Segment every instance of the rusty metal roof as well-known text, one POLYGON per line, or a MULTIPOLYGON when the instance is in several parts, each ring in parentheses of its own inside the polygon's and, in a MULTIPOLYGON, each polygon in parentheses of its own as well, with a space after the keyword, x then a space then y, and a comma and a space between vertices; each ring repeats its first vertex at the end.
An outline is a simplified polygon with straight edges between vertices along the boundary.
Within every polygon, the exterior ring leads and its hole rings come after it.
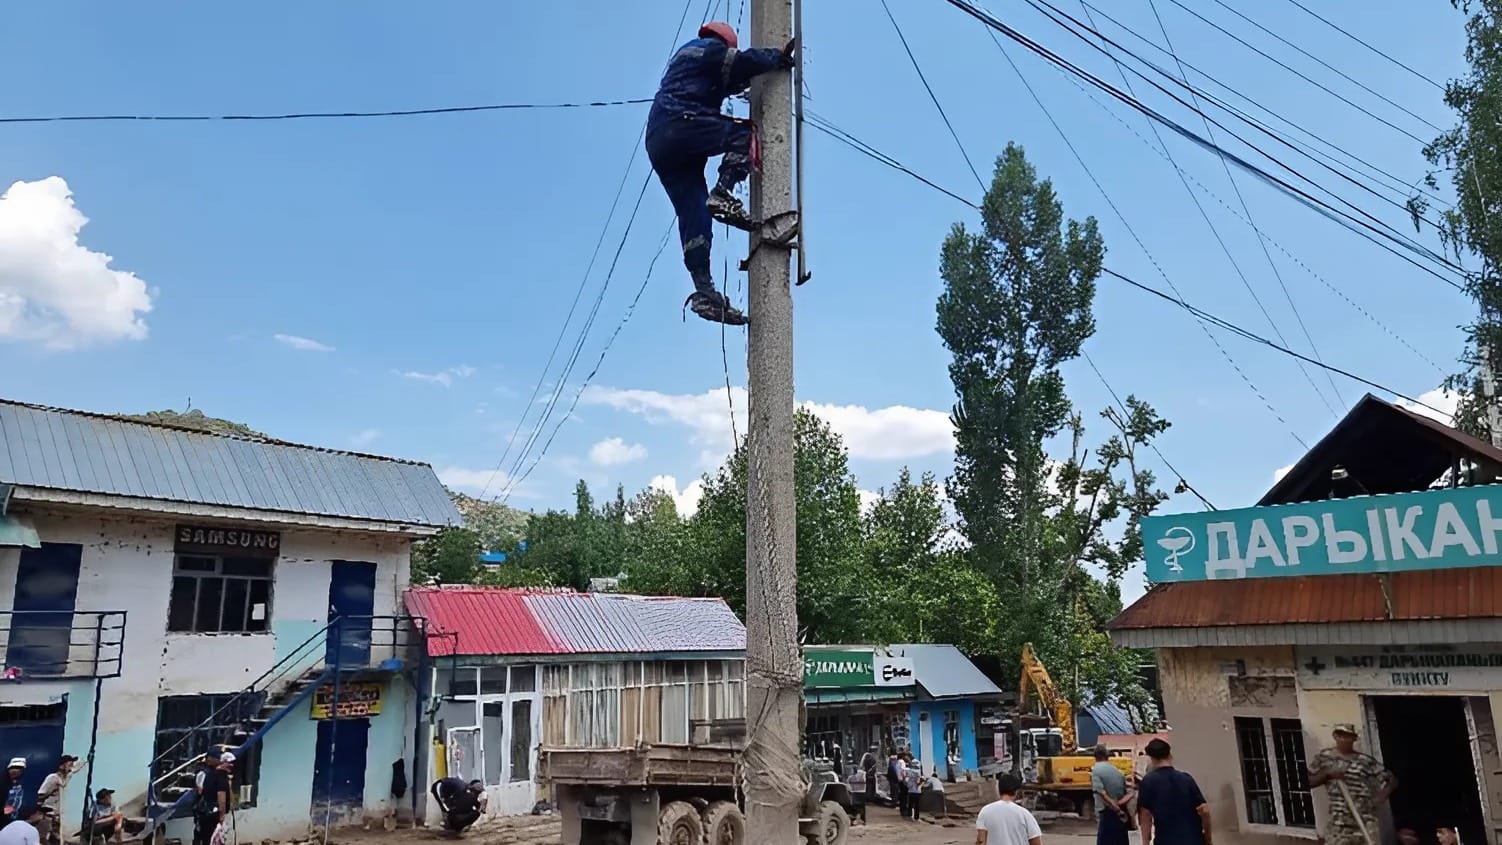
MULTIPOLYGON (((1367 394, 1270 489, 1257 504, 1262 506, 1327 499, 1332 497, 1332 470, 1338 466, 1346 469, 1352 482, 1360 484, 1360 493, 1377 494, 1420 491, 1428 488, 1446 472, 1458 458, 1477 463, 1479 478, 1473 483, 1488 483, 1502 475, 1502 449, 1450 426, 1367 394)), ((1343 496, 1353 491, 1340 491, 1343 496)))
POLYGON ((237 437, 78 411, 44 407, 0 399, 0 482, 21 487, 434 527, 462 521, 432 468, 425 464, 267 440, 237 437))
POLYGON ((1269 625, 1502 618, 1502 567, 1478 567, 1379 574, 1335 575, 1187 582, 1157 585, 1107 624, 1108 630, 1126 630, 1269 625))
POLYGON ((653 654, 706 652, 742 652, 745 646, 745 627, 721 598, 648 597, 635 595, 463 586, 409 589, 403 597, 409 612, 426 620, 430 632, 437 635, 428 641, 431 655, 504 656, 591 654, 653 654))

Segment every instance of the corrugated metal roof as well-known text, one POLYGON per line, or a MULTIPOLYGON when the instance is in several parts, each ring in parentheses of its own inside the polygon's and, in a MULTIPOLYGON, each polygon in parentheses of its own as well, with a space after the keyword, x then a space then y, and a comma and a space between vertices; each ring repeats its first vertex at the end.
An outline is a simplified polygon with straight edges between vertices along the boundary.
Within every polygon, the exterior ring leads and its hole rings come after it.
POLYGON ((457 634, 457 642, 440 637, 430 640, 430 655, 451 654, 483 656, 510 656, 564 654, 629 654, 744 651, 746 629, 722 599, 665 597, 477 587, 410 588, 404 596, 409 613, 428 619, 429 631, 440 635, 457 634))
POLYGON ((455 525, 462 520, 430 465, 267 440, 248 439, 88 413, 0 400, 0 482, 34 488, 427 526, 455 525))
POLYGON ((1159 584, 1116 617, 1107 626, 1109 630, 1370 622, 1502 618, 1502 567, 1477 567, 1382 574, 1332 575, 1159 584))
POLYGON ((915 679, 932 698, 972 697, 1000 695, 1002 691, 953 645, 941 644, 907 644, 889 646, 893 655, 913 658, 915 679))
POLYGON ((1115 701, 1108 701, 1097 705, 1088 705, 1082 708, 1083 714, 1088 716, 1094 720, 1099 732, 1103 734, 1131 734, 1135 732, 1128 711, 1115 701))

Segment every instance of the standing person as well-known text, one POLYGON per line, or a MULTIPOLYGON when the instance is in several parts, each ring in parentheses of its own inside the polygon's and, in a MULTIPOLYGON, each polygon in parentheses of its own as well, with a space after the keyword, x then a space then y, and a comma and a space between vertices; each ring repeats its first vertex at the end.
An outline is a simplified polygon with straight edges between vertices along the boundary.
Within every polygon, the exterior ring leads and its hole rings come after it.
POLYGON ((236 757, 232 752, 225 751, 220 754, 214 768, 204 772, 194 807, 194 845, 210 845, 217 838, 216 833, 224 823, 231 808, 231 778, 236 757))
POLYGON ((0 832, 0 845, 40 845, 40 833, 36 825, 40 820, 43 814, 41 809, 35 805, 28 805, 17 809, 13 814, 14 818, 13 823, 7 825, 0 832))
POLYGON ((889 787, 888 796, 893 805, 900 807, 900 796, 898 770, 900 758, 896 752, 889 756, 887 764, 886 777, 889 787))
POLYGON ((912 758, 910 754, 905 763, 904 776, 908 799, 909 817, 914 821, 919 821, 920 801, 922 792, 923 778, 922 771, 923 765, 921 760, 912 758))
POLYGON ((1326 785, 1329 811, 1325 840, 1327 845, 1377 845, 1380 837, 1376 808, 1386 801, 1396 787, 1396 778, 1376 759, 1354 749, 1359 737, 1353 724, 1338 724, 1333 731, 1334 747, 1321 750, 1309 764, 1311 788, 1326 785))
POLYGON ((1005 773, 997 778, 999 799, 983 807, 976 819, 976 845, 1042 845, 1041 830, 1035 818, 1027 809, 1015 802, 1022 785, 1021 778, 1015 774, 1005 773))
MULTIPOLYGON (((870 806, 876 804, 878 799, 877 794, 877 785, 876 781, 879 755, 879 750, 877 746, 872 746, 870 750, 864 757, 862 761, 862 768, 865 775, 864 791, 865 805, 870 806)), ((865 810, 863 809, 861 818, 865 819, 865 810)))
POLYGON ((1129 787, 1123 774, 1109 762, 1109 750, 1102 744, 1094 748, 1095 762, 1091 770, 1091 785, 1098 822, 1097 835, 1097 845, 1127 845, 1129 826, 1128 819, 1129 787))
POLYGON ((749 121, 738 120, 720 113, 725 98, 745 90, 756 76, 793 67, 794 43, 780 50, 772 48, 738 49, 738 36, 727 22, 708 22, 700 28, 697 38, 684 44, 669 61, 649 113, 645 139, 647 155, 677 215, 684 261, 695 288, 687 303, 702 319, 733 325, 745 325, 748 319, 715 287, 711 269, 712 228, 714 218, 748 231, 752 225, 743 206, 733 193, 736 186, 750 174, 754 128, 749 121), (718 181, 712 192, 707 188, 704 171, 710 157, 722 156, 718 181))
POLYGON ((1142 781, 1138 795, 1139 821, 1142 845, 1212 845, 1212 836, 1210 811, 1201 791, 1192 776, 1174 768, 1170 745, 1161 739, 1154 739, 1145 747, 1153 768, 1142 781))
POLYGON ((897 755, 894 768, 896 795, 900 818, 907 820, 909 813, 909 802, 911 797, 907 784, 907 768, 910 755, 905 752, 901 752, 897 755))
POLYGON ((8 762, 6 775, 4 810, 3 819, 0 824, 8 824, 16 818, 17 810, 25 804, 25 793, 22 781, 26 768, 26 759, 22 757, 14 757, 8 762))
POLYGON ((46 776, 39 789, 37 803, 43 811, 43 827, 41 832, 44 840, 54 844, 60 842, 60 815, 62 795, 72 775, 77 769, 78 758, 72 755, 63 754, 60 758, 57 769, 46 776))

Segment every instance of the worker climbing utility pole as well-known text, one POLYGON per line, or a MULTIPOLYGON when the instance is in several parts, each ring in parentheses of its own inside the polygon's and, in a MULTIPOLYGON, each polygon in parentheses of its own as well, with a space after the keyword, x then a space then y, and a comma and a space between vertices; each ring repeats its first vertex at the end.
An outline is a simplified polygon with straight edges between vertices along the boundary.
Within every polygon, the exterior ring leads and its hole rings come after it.
MULTIPOLYGON (((802 660, 797 636, 794 465, 793 317, 790 284, 790 245, 798 221, 792 214, 792 159, 791 74, 773 73, 758 77, 751 88, 751 113, 760 139, 761 171, 751 182, 751 217, 763 223, 751 234, 748 264, 749 346, 748 354, 749 400, 746 591, 746 713, 748 728, 744 774, 748 842, 769 845, 793 845, 799 841, 798 818, 803 791, 801 770, 802 660)), ((752 43, 759 46, 788 44, 792 36, 793 0, 751 0, 752 43)))

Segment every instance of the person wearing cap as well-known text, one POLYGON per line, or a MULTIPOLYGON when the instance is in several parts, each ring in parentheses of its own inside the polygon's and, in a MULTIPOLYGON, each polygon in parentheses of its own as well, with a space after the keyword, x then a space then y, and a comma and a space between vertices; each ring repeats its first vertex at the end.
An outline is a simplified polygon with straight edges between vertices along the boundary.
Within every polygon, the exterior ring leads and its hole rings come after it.
POLYGON ((16 818, 17 809, 25 804, 25 791, 22 781, 26 768, 26 759, 22 757, 14 757, 9 761, 6 774, 4 813, 3 823, 7 824, 16 818))
POLYGON ((78 757, 65 754, 60 757, 56 770, 46 776, 39 789, 37 803, 44 812, 42 835, 47 842, 56 843, 60 841, 58 828, 60 821, 60 810, 62 795, 72 775, 78 768, 78 757))
POLYGON ((226 818, 231 807, 230 803, 232 790, 231 779, 236 758, 231 751, 222 751, 214 768, 205 772, 202 782, 198 787, 198 796, 194 806, 194 845, 210 845, 226 818))
POLYGON ((0 845, 40 845, 40 832, 37 826, 44 813, 39 806, 33 804, 19 807, 13 814, 13 820, 0 831, 0 845))
POLYGON ((1322 749, 1309 763, 1311 788, 1322 786, 1327 787, 1329 810, 1325 839, 1326 845, 1377 845, 1380 834, 1377 817, 1377 808, 1386 801, 1396 787, 1396 777, 1374 758, 1355 749, 1359 736, 1353 724, 1336 724, 1333 731, 1334 747, 1322 749))
POLYGON ((107 837, 118 843, 122 842, 125 826, 125 817, 113 803, 114 789, 102 788, 96 792, 93 808, 91 838, 107 837))

